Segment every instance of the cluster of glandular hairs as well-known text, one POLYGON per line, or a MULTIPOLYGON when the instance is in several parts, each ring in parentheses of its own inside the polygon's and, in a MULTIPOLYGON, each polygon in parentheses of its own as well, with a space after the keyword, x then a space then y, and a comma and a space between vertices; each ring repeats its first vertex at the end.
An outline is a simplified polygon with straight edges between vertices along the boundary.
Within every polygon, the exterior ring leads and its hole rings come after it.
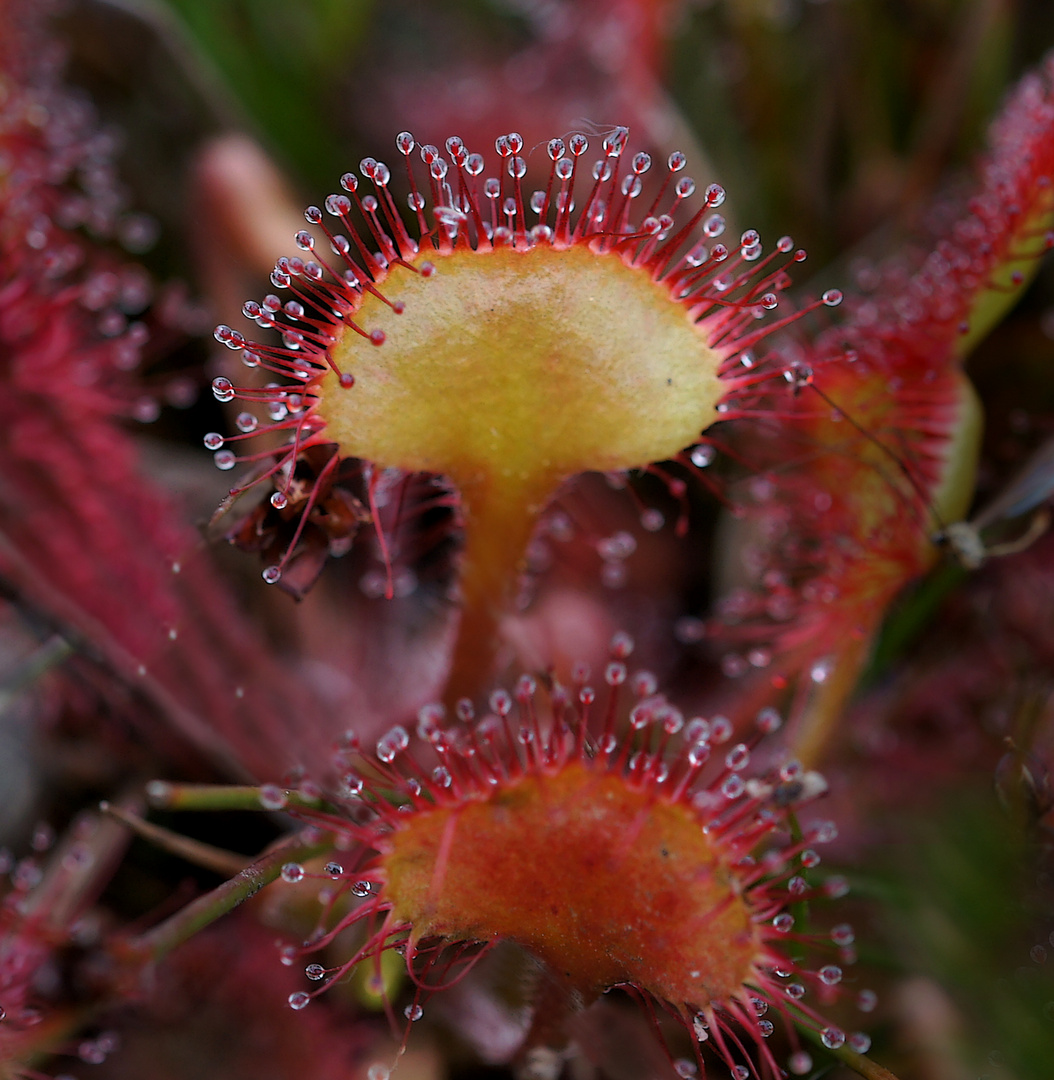
MULTIPOLYGON (((805 260, 806 254, 784 236, 767 255, 757 232, 749 229, 730 245, 722 241, 724 189, 712 183, 698 199, 695 181, 681 174, 687 162, 682 153, 671 153, 658 184, 649 184, 653 161, 647 153, 626 154, 629 129, 619 126, 602 139, 602 157, 590 166, 585 159, 590 141, 581 133, 548 141, 549 171, 545 186, 528 194, 522 184, 529 167, 520 135, 512 132, 495 140, 502 169, 486 178, 484 158, 454 136, 446 140, 446 157, 434 145, 417 146, 411 133, 402 132, 395 141, 405 164, 408 208, 417 228, 408 229, 392 192, 392 169, 371 157, 360 162, 361 177, 349 172, 340 179, 343 191, 306 210, 306 220, 323 234, 336 262, 319 253, 320 241, 306 229, 295 238, 305 257, 280 258, 270 278, 276 289, 290 293, 286 301, 275 293, 245 304, 243 313, 261 327, 281 333, 281 344, 254 342, 225 324, 215 330, 217 340, 240 353, 244 364, 279 377, 283 382, 238 387, 226 376, 213 380, 213 392, 220 402, 238 400, 267 406, 271 423, 263 426, 250 410, 239 414, 236 435, 206 434, 205 444, 222 470, 247 462, 257 469, 230 493, 234 497, 265 478, 275 478, 271 504, 279 511, 300 514, 300 526, 282 560, 264 571, 265 581, 278 582, 315 504, 313 487, 294 475, 297 458, 310 445, 327 443, 327 412, 317 400, 321 381, 333 370, 346 390, 354 386, 355 372, 341 370, 333 349, 348 332, 384 347, 386 332, 362 323, 357 314, 369 295, 401 313, 404 303, 386 298, 382 289, 396 271, 429 277, 442 270, 442 258, 468 250, 483 255, 503 248, 523 252, 542 247, 558 252, 584 248, 597 255, 613 254, 667 290, 670 302, 685 309, 700 333, 701 345, 716 355, 725 392, 717 411, 725 418, 741 414, 783 367, 775 356, 753 351, 767 336, 811 310, 841 302, 838 290, 772 321, 758 322, 777 307, 790 279, 785 266, 805 260), (230 446, 265 432, 288 434, 286 450, 239 455, 230 446), (412 163, 416 151, 427 170, 423 190, 412 163), (698 206, 680 226, 688 206, 698 206)), ((439 311, 436 331, 455 341, 460 326, 445 326, 439 311)))
POLYGON ((128 213, 113 170, 114 137, 99 129, 90 106, 60 84, 56 51, 40 32, 37 16, 15 8, 0 48, 0 149, 0 335, 8 349, 28 354, 7 360, 5 367, 44 394, 77 394, 80 407, 92 414, 120 415, 151 419, 157 414, 157 402, 137 389, 127 373, 137 367, 148 333, 146 325, 129 320, 144 311, 151 297, 152 285, 144 270, 96 251, 72 231, 83 225, 100 239, 142 240, 152 227, 144 217, 128 213), (76 361, 69 370, 56 370, 56 355, 75 351, 76 361))
POLYGON ((56 941, 49 940, 46 927, 20 917, 9 895, 0 909, 0 1066, 6 1075, 14 1075, 7 1070, 28 1058, 33 1048, 33 1030, 41 1021, 42 1015, 34 990, 34 984, 40 977, 42 971, 51 960, 56 941))
MULTIPOLYGON (((711 1051, 739 1078, 785 1076, 766 1041, 782 1018, 792 1044, 787 1067, 797 1075, 811 1069, 810 1057, 797 1043, 795 1023, 814 1029, 826 1046, 868 1050, 869 1037, 832 1027, 817 1009, 837 994, 844 963, 854 961, 852 929, 841 923, 822 936, 796 926, 791 906, 847 892, 844 878, 816 876, 817 846, 836 836, 832 822, 797 825, 796 809, 825 790, 823 779, 792 760, 754 777, 747 772, 756 744, 782 723, 776 710, 763 709, 749 738, 732 743, 733 727, 725 717, 687 719, 658 692, 653 674, 627 670, 631 638, 618 634, 598 692, 580 665, 571 687, 521 677, 513 693, 495 691, 482 717, 463 699, 452 723, 438 704, 421 709, 415 736, 395 726, 368 752, 349 731, 334 756, 344 775, 338 801, 347 813, 310 813, 310 818, 344 839, 345 856, 324 866, 325 907, 316 932, 302 947, 286 946, 282 961, 319 956, 352 927, 360 928, 362 945, 332 968, 313 960, 305 974, 320 986, 291 994, 289 1004, 298 1010, 361 962, 374 964, 379 979, 381 954, 394 948, 404 956, 414 990, 404 1015, 419 1020, 428 994, 457 977, 498 941, 513 941, 548 965, 555 978, 587 1004, 615 986, 629 991, 654 1016, 656 1007, 679 1019, 694 1039, 696 1061, 681 1061, 682 1076, 704 1071, 711 1051)), ((314 876, 292 863, 281 876, 292 884, 314 876)), ((875 995, 864 991, 857 1004, 869 1012, 875 995)), ((282 803, 281 790, 262 793, 271 806, 282 803)))
MULTIPOLYGON (((961 352, 958 339, 974 333, 977 301, 988 292, 1011 294, 1034 271, 1037 259, 1054 244, 1054 61, 1051 57, 1041 69, 1023 77, 989 131, 989 148, 979 171, 979 183, 966 203, 953 199, 935 205, 930 214, 936 233, 934 246, 918 267, 906 266, 903 259, 860 271, 859 284, 868 296, 853 303, 845 334, 864 362, 873 358, 891 366, 908 363, 936 368, 947 363, 949 354, 961 352)), ((976 329, 987 330, 991 320, 976 329)))
POLYGON ((79 1040, 76 1036, 85 1019, 85 1006, 70 989, 71 951, 95 944, 99 929, 91 918, 83 918, 91 900, 112 871, 113 860, 104 856, 100 824, 84 816, 51 855, 44 855, 55 841, 55 833, 45 824, 38 825, 31 839, 32 853, 18 860, 0 849, 0 1075, 21 1080, 47 1080, 46 1075, 29 1067, 53 1052, 75 1054, 85 1063, 101 1064, 118 1043, 112 1031, 79 1040))
POLYGON ((821 337, 810 356, 822 361, 847 353, 858 381, 873 373, 888 378, 886 393, 899 400, 890 425, 877 434, 895 449, 906 445, 911 450, 903 464, 914 474, 922 495, 939 482, 948 432, 940 426, 939 404, 932 403, 927 388, 952 368, 1004 310, 1023 281, 1035 271, 1039 258, 1054 245, 1054 61, 1052 57, 1041 70, 1024 77, 989 131, 989 148, 979 168, 979 182, 967 200, 952 197, 931 207, 932 247, 914 260, 902 257, 857 270, 858 295, 849 295, 843 323, 821 337))
MULTIPOLYGON (((89 106, 61 82, 61 63, 43 25, 51 4, 3 3, 4 31, 0 38, 0 461, 0 574, 9 590, 129 684, 139 688, 182 735, 226 762, 233 756, 219 744, 215 724, 231 717, 230 733, 239 738, 237 713, 253 736, 238 750, 243 767, 268 775, 285 768, 294 749, 282 735, 281 687, 265 688, 269 669, 259 636, 240 616, 202 560, 188 558, 201 544, 180 513, 140 472, 138 447, 123 423, 131 416, 146 421, 157 415, 158 401, 146 391, 138 367, 150 333, 144 312, 152 295, 151 279, 141 267, 124 262, 86 236, 143 241, 144 220, 126 212, 114 165, 115 140, 100 129, 89 106), (281 734, 265 753, 259 753, 260 716, 281 734)), ((170 739, 153 725, 151 738, 170 739)))
MULTIPOLYGON (((745 645, 724 657, 730 674, 748 673, 754 656, 789 671, 806 661, 843 652, 849 642, 862 653, 879 614, 903 585, 930 565, 938 553, 933 538, 968 510, 980 431, 979 409, 960 366, 964 354, 1000 317, 1054 238, 1054 59, 1042 71, 1025 76, 993 126, 976 188, 967 201, 950 197, 931 209, 932 247, 923 253, 857 269, 858 293, 848 295, 844 320, 814 341, 785 350, 788 372, 799 394, 770 415, 768 451, 753 429, 737 444, 764 475, 753 480, 744 502, 754 501, 761 526, 741 548, 763 590, 739 589, 725 598, 713 628, 716 636, 745 645)), ((830 664, 816 670, 825 678, 830 664)))

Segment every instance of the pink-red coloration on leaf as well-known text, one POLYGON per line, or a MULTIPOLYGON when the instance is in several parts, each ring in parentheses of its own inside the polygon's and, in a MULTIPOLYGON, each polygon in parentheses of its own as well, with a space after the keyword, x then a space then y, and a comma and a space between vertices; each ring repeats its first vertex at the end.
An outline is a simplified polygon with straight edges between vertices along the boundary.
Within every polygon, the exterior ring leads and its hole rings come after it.
POLYGON ((313 1080, 343 1080, 366 1075, 360 1063, 375 1051, 376 1025, 350 1022, 337 1006, 290 1019, 284 999, 298 983, 297 974, 274 964, 273 932, 260 925, 250 912, 239 912, 192 939, 175 952, 156 973, 151 998, 121 1015, 119 1068, 124 1076, 150 1076, 158 1080, 219 1080, 223 1077, 274 1077, 310 1076, 313 1080))
POLYGON ((77 647, 148 699, 182 738, 234 772, 275 776, 306 753, 292 732, 306 694, 288 695, 273 668, 263 662, 267 649, 200 556, 201 541, 181 520, 178 508, 142 475, 137 446, 124 426, 127 419, 150 419, 159 406, 142 388, 136 369, 150 333, 144 312, 152 289, 146 273, 88 242, 76 229, 84 225, 100 236, 120 235, 125 219, 112 176, 113 140, 97 128, 89 106, 61 85, 54 49, 40 25, 47 5, 5 5, 4 33, 0 39, 0 461, 0 577, 8 590, 70 637, 77 647))
MULTIPOLYGON (((832 823, 807 825, 802 840, 792 840, 791 812, 825 789, 821 779, 792 760, 761 776, 748 776, 752 748, 781 722, 771 708, 758 715, 756 736, 731 746, 732 726, 724 717, 687 719, 657 692, 650 672, 627 673, 630 638, 618 634, 603 677, 608 692, 598 696, 581 670, 574 689, 555 685, 544 695, 530 676, 521 677, 514 696, 497 690, 479 721, 468 701, 459 702, 457 722, 444 726, 441 706, 422 709, 415 739, 402 727, 393 728, 367 753, 350 732, 336 754, 346 765, 341 797, 349 816, 311 813, 309 818, 347 838, 351 848, 340 862, 326 865, 332 903, 300 955, 315 955, 351 926, 362 927, 363 945, 335 969, 309 964, 307 975, 322 985, 289 998, 297 1010, 363 960, 378 964, 384 951, 398 947, 417 990, 406 1014, 415 1020, 428 993, 501 940, 516 943, 540 961, 570 1000, 588 1004, 616 986, 680 1019, 696 1040, 698 1063, 706 1068, 697 1044, 706 1044, 735 1075, 779 1078, 781 1071, 765 1040, 774 1027, 764 1013, 813 1026, 829 1046, 843 1046, 848 1036, 825 1021, 812 1002, 842 979, 837 961, 853 935, 843 924, 825 938, 797 929, 788 907, 802 900, 843 895, 846 883, 836 876, 820 882, 809 871, 821 860, 813 848, 835 837, 832 823), (794 958, 803 948, 830 955, 815 968, 794 958), (624 722, 620 700, 628 691, 635 701, 624 722), (333 915, 351 898, 350 914, 333 915)), ((304 868, 289 865, 282 876, 292 884, 304 879, 304 868)), ((866 1050, 867 1036, 858 1033, 849 1042, 866 1050)), ((534 1038, 549 1018, 536 1014, 534 1038)))
POLYGON ((108 882, 128 840, 121 825, 93 815, 81 815, 57 844, 49 826, 38 825, 33 838, 33 852, 17 862, 5 850, 0 856, 0 1074, 6 1079, 41 1080, 42 1074, 31 1068, 51 1054, 78 1052, 84 1061, 102 1062, 116 1043, 108 1032, 77 1042, 86 1025, 98 1020, 103 1004, 112 1005, 122 993, 113 985, 104 986, 105 976, 89 988, 93 980, 82 970, 76 972, 78 951, 100 946, 100 927, 89 910, 108 882))
MULTIPOLYGON (((774 412, 759 441, 756 428, 743 434, 767 472, 754 486, 753 536, 739 548, 753 575, 766 582, 764 595, 738 589, 725 598, 721 615, 741 642, 778 643, 772 666, 778 681, 801 670, 813 673, 819 718, 832 716, 852 686, 884 612, 903 585, 929 568, 939 554, 933 538, 969 509, 982 420, 975 395, 961 368, 961 358, 1006 310, 1049 246, 1054 216, 1054 62, 1025 78, 994 125, 979 189, 965 206, 953 201, 932 211, 939 233, 931 251, 913 264, 903 259, 858 273, 862 294, 847 297, 845 320, 812 343, 785 350, 790 401, 774 412)), ((803 736, 800 751, 810 761, 819 751, 819 728, 803 736)))

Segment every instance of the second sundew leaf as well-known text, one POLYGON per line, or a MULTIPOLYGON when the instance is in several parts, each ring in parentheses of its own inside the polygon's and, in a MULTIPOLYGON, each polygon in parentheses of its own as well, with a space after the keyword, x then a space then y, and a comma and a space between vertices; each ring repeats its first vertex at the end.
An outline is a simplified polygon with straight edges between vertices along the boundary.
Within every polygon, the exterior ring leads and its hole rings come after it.
POLYGON ((713 1063, 739 1080, 811 1074, 813 1060, 788 1022, 803 1023, 826 1049, 867 1053, 871 1037, 830 1024, 821 1008, 837 995, 845 973, 831 950, 854 939, 844 922, 820 933, 795 917, 791 908, 814 899, 819 907, 846 894, 849 885, 837 874, 808 880, 798 872, 821 862, 816 849, 838 836, 833 822, 811 820, 792 838, 790 815, 827 789, 823 778, 792 761, 755 776, 750 770, 755 744, 782 724, 774 708, 759 711, 754 734, 733 745, 733 726, 725 717, 687 719, 658 692, 654 674, 626 670, 633 639, 615 634, 602 687, 540 687, 530 675, 521 677, 512 693, 497 689, 487 701, 490 711, 475 723, 475 707, 464 701, 450 725, 437 702, 419 710, 416 738, 400 724, 382 735, 373 751, 349 741, 341 753, 347 808, 325 816, 302 815, 337 831, 345 867, 328 867, 333 880, 358 900, 340 921, 290 951, 305 960, 332 955, 331 947, 362 926, 356 950, 329 968, 311 963, 305 970, 318 986, 293 993, 289 1005, 299 1011, 367 962, 375 972, 384 954, 398 948, 416 992, 403 1014, 413 1024, 427 1008, 433 991, 451 983, 500 942, 518 947, 532 958, 537 973, 531 1022, 519 1054, 522 1060, 543 1047, 563 1054, 573 1036, 570 1015, 617 987, 661 1006, 696 1044, 679 1075, 709 1075, 713 1063), (767 1041, 782 1021, 788 1024, 789 1049, 767 1041), (622 723, 625 694, 636 699, 622 723))
POLYGON ((773 500, 791 544, 788 554, 773 545, 770 563, 759 571, 782 587, 794 580, 799 600, 793 619, 773 633, 784 673, 809 672, 814 680, 797 734, 797 748, 804 761, 818 761, 838 726, 844 705, 864 667, 883 614, 905 585, 931 568, 940 555, 933 537, 966 514, 972 497, 982 424, 980 403, 962 368, 963 355, 1007 309, 1047 248, 1054 202, 1054 63, 1024 79, 993 126, 976 193, 968 202, 939 205, 933 219, 947 223, 925 257, 866 268, 867 293, 850 297, 845 320, 799 350, 795 379, 800 392, 794 420, 783 426, 786 447, 809 447, 799 466, 781 459, 778 499, 773 500))

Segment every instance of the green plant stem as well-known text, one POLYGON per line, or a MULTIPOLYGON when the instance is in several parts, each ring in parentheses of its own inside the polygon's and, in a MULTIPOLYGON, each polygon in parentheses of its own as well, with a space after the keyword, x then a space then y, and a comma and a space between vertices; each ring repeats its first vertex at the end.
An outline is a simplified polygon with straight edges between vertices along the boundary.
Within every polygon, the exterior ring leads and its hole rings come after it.
POLYGON ((291 862, 300 862, 324 853, 331 848, 333 840, 330 834, 320 834, 314 829, 272 850, 212 891, 194 901, 156 927, 128 943, 131 952, 155 961, 161 960, 175 948, 215 921, 233 910, 279 876, 284 865, 291 862))
POLYGON ((189 838, 157 825, 146 821, 134 814, 103 801, 100 805, 101 811, 120 822, 147 841, 196 865, 206 868, 226 877, 240 873, 247 866, 247 858, 214 846, 189 838))
POLYGON ((886 1068, 871 1059, 852 1050, 843 1047, 837 1050, 831 1050, 830 1053, 867 1080, 897 1080, 896 1076, 886 1068))
POLYGON ((829 1051, 844 1065, 848 1065, 853 1071, 870 1080, 897 1080, 886 1066, 878 1064, 862 1054, 857 1054, 855 1050, 842 1049, 829 1051))
POLYGON ((836 661, 828 678, 811 689, 804 711, 794 731, 792 747, 797 758, 809 769, 816 768, 823 758, 829 744, 838 731, 845 707, 854 689, 867 658, 871 643, 871 635, 867 634, 858 640, 849 639, 836 654, 836 661))
MULTIPOLYGON (((260 787, 244 785, 175 784, 163 781, 152 781, 145 786, 148 804, 156 809, 187 811, 209 811, 238 810, 261 811, 267 808, 261 803, 260 787)), ((289 808, 320 808, 325 805, 321 800, 305 798, 294 791, 284 791, 289 808)))

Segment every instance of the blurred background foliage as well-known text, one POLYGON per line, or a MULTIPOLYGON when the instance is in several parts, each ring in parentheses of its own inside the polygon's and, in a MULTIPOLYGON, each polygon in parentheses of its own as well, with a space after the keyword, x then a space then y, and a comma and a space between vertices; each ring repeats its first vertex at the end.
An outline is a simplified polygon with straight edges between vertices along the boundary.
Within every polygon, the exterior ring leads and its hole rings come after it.
MULTIPOLYGON (((910 219, 941 179, 976 153, 988 121, 1014 77, 1037 62, 1054 39, 1054 11, 1042 0, 615 0, 591 0, 309 0, 293 5, 268 0, 75 0, 68 13, 79 74, 114 106, 138 110, 120 119, 138 145, 149 133, 217 123, 245 126, 261 139, 307 193, 326 188, 365 152, 380 153, 373 131, 429 124, 433 104, 414 91, 437 72, 457 78, 486 64, 512 71, 552 45, 552 13, 577 12, 570 33, 609 32, 613 13, 633 9, 622 24, 649 37, 639 44, 652 74, 713 162, 719 178, 734 192, 738 214, 766 233, 794 225, 818 263, 843 252, 890 219, 910 219), (397 89, 404 93, 415 116, 385 114, 397 89)), ((597 81, 617 79, 619 55, 608 66, 597 53, 635 49, 632 41, 605 46, 581 40, 577 44, 597 81)), ((524 122, 544 94, 527 76, 522 94, 500 102, 511 122, 524 122)), ((621 117, 599 113, 578 118, 584 125, 620 123, 621 117)), ((573 72, 562 72, 545 94, 574 83, 573 72)), ((469 126, 475 104, 465 90, 469 126)), ((436 142, 450 132, 424 131, 436 142)))

